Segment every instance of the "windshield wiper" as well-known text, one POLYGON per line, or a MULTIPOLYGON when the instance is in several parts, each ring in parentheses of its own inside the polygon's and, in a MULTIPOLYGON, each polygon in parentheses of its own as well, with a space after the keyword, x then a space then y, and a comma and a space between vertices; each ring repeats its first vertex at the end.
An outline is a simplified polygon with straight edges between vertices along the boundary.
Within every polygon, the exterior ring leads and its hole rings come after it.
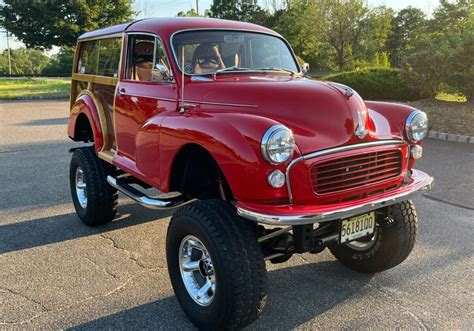
POLYGON ((253 69, 247 68, 235 66, 231 66, 233 67, 228 67, 216 70, 213 74, 213 78, 215 81, 217 74, 226 72, 231 71, 256 71, 253 69))
POLYGON ((290 73, 291 76, 298 74, 293 71, 288 69, 286 69, 275 67, 269 67, 267 68, 257 68, 254 70, 265 71, 279 71, 286 72, 290 73))

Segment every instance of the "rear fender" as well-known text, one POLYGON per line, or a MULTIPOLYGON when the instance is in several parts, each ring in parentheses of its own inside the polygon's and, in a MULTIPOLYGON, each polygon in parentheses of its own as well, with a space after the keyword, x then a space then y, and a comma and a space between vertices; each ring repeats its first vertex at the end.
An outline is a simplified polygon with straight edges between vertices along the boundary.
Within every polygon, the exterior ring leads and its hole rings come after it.
POLYGON ((98 152, 102 150, 104 146, 104 137, 103 133, 104 131, 102 125, 105 125, 107 123, 101 123, 99 109, 92 93, 87 91, 83 91, 78 97, 73 105, 68 122, 68 130, 67 128, 68 136, 73 140, 77 140, 77 121, 80 116, 85 115, 88 119, 90 125, 92 129, 96 151, 98 152))

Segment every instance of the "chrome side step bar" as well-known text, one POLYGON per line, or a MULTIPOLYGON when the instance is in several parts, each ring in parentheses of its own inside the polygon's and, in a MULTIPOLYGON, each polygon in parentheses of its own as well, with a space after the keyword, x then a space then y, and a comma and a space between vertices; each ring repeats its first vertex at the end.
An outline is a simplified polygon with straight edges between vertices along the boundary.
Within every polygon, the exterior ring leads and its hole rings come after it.
POLYGON ((178 197, 167 198, 161 199, 156 198, 152 198, 148 196, 139 190, 126 183, 123 182, 111 176, 107 176, 107 181, 110 185, 133 200, 137 202, 144 207, 152 209, 161 210, 166 210, 176 208, 188 204, 199 199, 182 200, 178 200, 178 197))

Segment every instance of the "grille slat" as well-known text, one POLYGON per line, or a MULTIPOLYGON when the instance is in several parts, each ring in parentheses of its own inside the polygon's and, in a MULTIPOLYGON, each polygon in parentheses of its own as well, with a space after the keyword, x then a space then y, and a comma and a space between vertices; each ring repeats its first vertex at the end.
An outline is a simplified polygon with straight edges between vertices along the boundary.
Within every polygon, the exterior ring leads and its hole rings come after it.
POLYGON ((341 169, 349 169, 349 171, 344 171, 336 170, 340 172, 335 174, 331 174, 320 179, 320 178, 317 174, 311 176, 317 176, 314 178, 313 179, 318 181, 319 183, 321 180, 332 179, 330 178, 340 177, 341 175, 345 175, 348 177, 352 177, 352 175, 357 175, 360 173, 367 172, 369 175, 372 171, 376 171, 379 169, 385 169, 388 171, 392 168, 396 170, 399 168, 399 162, 390 162, 390 163, 373 166, 371 167, 369 166, 358 169, 353 169, 355 168, 354 166, 350 167, 344 167, 341 169))
POLYGON ((322 179, 317 182, 319 187, 337 183, 342 183, 347 181, 369 179, 366 177, 376 177, 380 175, 397 175, 398 173, 398 168, 394 168, 390 169, 384 169, 372 172, 365 171, 365 173, 356 175, 357 176, 352 176, 348 177, 343 180, 339 179, 334 179, 330 181, 325 180, 327 179, 322 179))
MULTIPOLYGON (((326 170, 320 170, 319 169, 318 174, 321 174, 329 172, 334 172, 340 170, 345 169, 349 166, 342 166, 338 168, 330 168, 326 170)), ((378 162, 377 160, 373 159, 372 160, 361 163, 360 164, 358 163, 355 165, 350 166, 348 167, 361 166, 370 165, 370 164, 378 162)), ((399 158, 398 156, 394 156, 383 160, 383 161, 387 162, 391 161, 395 163, 397 163, 399 162, 399 158)), ((326 167, 327 166, 323 167, 326 168, 326 167)))
POLYGON ((402 160, 402 156, 399 150, 392 150, 388 151, 382 151, 360 154, 328 161, 313 166, 310 172, 313 188, 316 193, 321 194, 332 193, 342 190, 346 190, 366 185, 374 184, 388 179, 395 178, 401 174, 402 160))
POLYGON ((360 155, 355 155, 352 157, 346 157, 339 159, 327 161, 323 166, 324 167, 329 167, 335 164, 339 164, 345 162, 358 162, 362 159, 369 158, 380 158, 384 159, 388 157, 396 157, 400 154, 399 153, 398 151, 387 151, 383 152, 380 152, 368 153, 360 155))

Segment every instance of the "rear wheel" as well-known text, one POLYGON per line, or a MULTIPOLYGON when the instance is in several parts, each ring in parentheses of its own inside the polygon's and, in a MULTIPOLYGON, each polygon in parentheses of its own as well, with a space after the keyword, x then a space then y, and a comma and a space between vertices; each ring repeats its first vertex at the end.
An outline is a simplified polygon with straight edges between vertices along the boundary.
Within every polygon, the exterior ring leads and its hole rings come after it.
POLYGON ((89 226, 94 226, 104 224, 110 221, 115 217, 118 198, 117 190, 110 186, 106 180, 107 175, 113 173, 113 167, 98 158, 95 153, 93 147, 84 147, 74 150, 70 165, 70 186, 73 203, 77 214, 83 223, 89 226))
POLYGON ((408 257, 412 250, 416 241, 418 225, 418 221, 415 208, 412 201, 405 201, 388 207, 388 213, 387 217, 394 222, 386 224, 377 224, 373 237, 359 241, 355 241, 345 244, 333 244, 329 247, 332 253, 341 263, 354 270, 366 273, 373 273, 383 271, 393 267, 401 263, 408 257))
POLYGON ((238 217, 233 207, 224 201, 216 200, 206 200, 181 207, 172 218, 168 229, 166 250, 169 274, 177 299, 186 315, 200 329, 239 329, 253 322, 262 312, 266 299, 265 291, 267 278, 263 255, 257 241, 256 225, 238 217))

